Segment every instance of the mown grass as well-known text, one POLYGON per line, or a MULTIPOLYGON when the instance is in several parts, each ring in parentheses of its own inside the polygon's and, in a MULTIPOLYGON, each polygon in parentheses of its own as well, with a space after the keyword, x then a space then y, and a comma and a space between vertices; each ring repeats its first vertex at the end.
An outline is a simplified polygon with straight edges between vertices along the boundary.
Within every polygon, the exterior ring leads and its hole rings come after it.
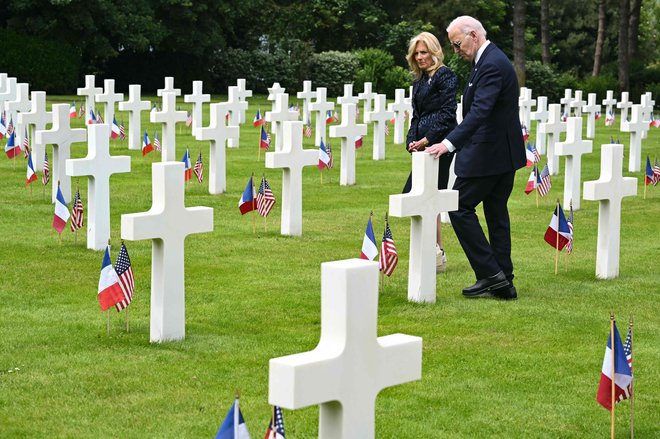
MULTIPOLYGON (((25 161, 0 159, 1 202, 0 233, 0 437, 212 437, 233 400, 234 389, 240 389, 242 409, 253 438, 263 435, 270 415, 268 400, 268 359, 313 349, 320 333, 320 263, 358 256, 369 211, 374 210, 374 227, 379 240, 390 194, 399 193, 410 169, 410 156, 389 137, 386 161, 371 160, 371 136, 358 153, 356 186, 339 187, 339 168, 324 174, 322 186, 316 167, 303 172, 303 237, 280 236, 281 170, 264 169, 263 153, 257 162, 258 131, 249 123, 257 107, 269 109, 264 96, 251 100, 239 148, 227 150, 227 193, 209 196, 206 184, 189 183, 185 205, 214 207, 214 232, 189 236, 186 242, 186 338, 184 342, 149 344, 151 242, 127 242, 136 277, 136 292, 130 308, 130 333, 124 330, 125 315, 111 311, 111 336, 106 336, 106 316, 100 313, 96 293, 102 253, 86 249, 84 232, 76 240, 67 229, 61 243, 51 225, 53 212, 48 189, 44 198, 40 182, 34 183, 32 195, 25 188, 25 161), (279 202, 266 222, 258 216, 253 234, 251 216, 240 216, 236 205, 252 171, 258 178, 264 171, 279 202)), ((638 437, 660 437, 660 286, 660 188, 651 188, 643 201, 642 173, 638 173, 638 195, 623 200, 619 278, 605 281, 595 279, 598 202, 584 201, 575 216, 575 249, 566 272, 562 253, 559 274, 554 275, 554 252, 542 239, 556 199, 562 198, 564 162, 561 176, 553 178, 552 192, 536 208, 534 198, 523 193, 529 170, 519 170, 510 204, 518 302, 466 301, 459 292, 475 279, 450 225, 443 230, 450 269, 438 278, 436 305, 407 302, 409 219, 391 218, 391 227, 401 260, 380 295, 378 334, 404 333, 423 337, 423 380, 383 390, 376 403, 377 438, 561 437, 566 438, 603 437, 609 433, 609 413, 594 402, 609 325, 609 311, 616 311, 624 338, 629 314, 635 315, 635 426, 638 437)), ((111 154, 132 156, 131 174, 115 174, 111 180, 113 261, 119 245, 121 214, 146 211, 151 207, 151 163, 160 158, 153 153, 145 157, 114 141, 111 154)), ((284 412, 288 438, 317 437, 318 407, 284 412)), ((583 181, 597 179, 600 173, 600 146, 614 136, 627 145, 627 135, 599 121, 593 154, 583 157, 583 181)), ((177 158, 188 145, 194 159, 201 147, 207 171, 208 147, 183 129, 177 139, 177 158)), ((617 405, 617 437, 628 437, 629 401, 617 405)), ((652 130, 643 144, 643 157, 660 155, 660 130, 652 130)), ((86 144, 75 144, 71 156, 86 156, 86 144)), ((153 137, 154 127, 144 112, 142 123, 153 137)), ((79 189, 86 204, 87 186, 82 178, 79 189)), ((72 101, 73 97, 51 97, 50 103, 72 101)), ((339 165, 339 142, 333 149, 339 165)), ((313 139, 305 139, 305 147, 313 148, 313 139)))

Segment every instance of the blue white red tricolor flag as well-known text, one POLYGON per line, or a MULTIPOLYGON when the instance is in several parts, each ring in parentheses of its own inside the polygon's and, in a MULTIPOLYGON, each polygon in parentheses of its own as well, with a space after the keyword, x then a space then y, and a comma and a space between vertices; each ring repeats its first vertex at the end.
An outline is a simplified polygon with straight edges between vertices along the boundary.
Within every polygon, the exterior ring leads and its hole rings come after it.
POLYGON ((115 139, 119 137, 120 135, 120 128, 117 122, 115 117, 113 115, 113 119, 111 127, 111 131, 110 135, 111 139, 115 139))
POLYGON ((111 263, 109 252, 110 247, 108 245, 105 250, 98 286, 98 297, 102 312, 113 306, 123 299, 123 295, 118 276, 111 263))
POLYGON ((330 157, 322 139, 321 140, 319 148, 319 152, 318 169, 322 171, 324 168, 328 168, 329 163, 330 161, 330 157))
POLYGON ((525 193, 528 194, 532 192, 536 189, 537 177, 537 173, 538 171, 536 166, 535 165, 532 169, 531 173, 524 190, 525 193))
POLYGON ((215 439, 250 439, 250 435, 248 431, 247 427, 239 406, 239 401, 237 398, 232 405, 226 416, 215 437, 215 439))
POLYGON ((70 119, 74 119, 77 115, 76 104, 75 106, 75 101, 71 103, 70 110, 70 115, 69 113, 70 119))
POLYGON ((361 251, 360 258, 372 261, 378 256, 378 248, 375 241, 375 237, 372 224, 371 217, 370 215, 363 239, 362 247, 361 251))
POLYGON ((560 251, 564 248, 571 238, 571 232, 563 211, 560 204, 558 202, 555 209, 553 212, 553 216, 544 236, 544 240, 550 245, 560 251))
POLYGON ((192 166, 188 148, 186 148, 186 150, 182 159, 182 161, 184 164, 184 181, 189 181, 192 177, 192 166))
POLYGON ((251 176, 238 204, 239 209, 242 215, 256 209, 256 195, 254 190, 253 179, 251 176))
POLYGON ((53 220, 53 227, 60 235, 65 227, 70 215, 67 205, 60 188, 58 182, 58 186, 55 204, 55 208, 53 220))
POLYGON ((150 152, 153 151, 153 147, 150 141, 147 131, 145 129, 145 132, 143 138, 142 151, 142 155, 144 156, 150 152))
POLYGON ((537 164, 540 160, 540 155, 537 149, 529 143, 527 143, 526 152, 527 167, 532 167, 536 162, 537 164))
POLYGON ((654 174, 652 166, 651 165, 650 158, 647 154, 647 158, 645 170, 645 175, 644 184, 647 185, 654 183, 654 174))
POLYGON ((26 187, 32 182, 36 181, 37 180, 37 176, 35 172, 31 157, 31 155, 28 155, 27 171, 26 176, 26 187))
POLYGON ((253 122, 253 126, 255 127, 262 126, 264 121, 261 115, 260 110, 261 109, 257 109, 257 111, 254 117, 253 122))
POLYGON ((614 380, 614 396, 615 404, 630 397, 630 385, 632 384, 633 376, 630 366, 626 358, 626 355, 615 321, 612 326, 614 334, 610 334, 605 352, 602 368, 601 376, 596 401, 611 412, 612 408, 612 380, 614 380), (614 342, 612 345, 612 338, 614 338, 614 342))
POLYGON ((270 146, 271 141, 271 137, 269 133, 267 133, 263 124, 261 125, 260 148, 261 149, 268 150, 270 146))
POLYGON ((6 152, 8 158, 11 159, 15 157, 20 154, 21 151, 20 147, 21 146, 16 143, 15 138, 15 132, 12 131, 8 138, 8 141, 5 147, 5 154, 6 152))

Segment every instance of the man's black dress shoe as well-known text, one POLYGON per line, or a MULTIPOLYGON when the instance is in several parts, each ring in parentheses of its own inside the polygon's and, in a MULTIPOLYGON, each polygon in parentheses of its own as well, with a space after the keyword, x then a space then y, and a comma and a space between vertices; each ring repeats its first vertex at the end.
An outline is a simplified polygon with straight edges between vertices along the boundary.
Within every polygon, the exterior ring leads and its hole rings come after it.
POLYGON ((479 280, 473 285, 463 289, 463 295, 466 297, 492 297, 492 291, 504 288, 510 286, 503 272, 501 271, 494 275, 480 280, 479 280))
POLYGON ((493 290, 491 293, 494 298, 502 300, 516 300, 518 296, 517 297, 517 292, 515 287, 511 282, 505 287, 497 290, 493 290))

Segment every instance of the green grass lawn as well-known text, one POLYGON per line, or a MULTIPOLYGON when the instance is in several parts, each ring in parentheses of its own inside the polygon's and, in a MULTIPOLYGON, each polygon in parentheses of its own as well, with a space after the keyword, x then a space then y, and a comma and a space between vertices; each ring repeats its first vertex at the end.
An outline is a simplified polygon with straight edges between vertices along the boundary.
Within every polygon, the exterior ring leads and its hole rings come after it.
MULTIPOLYGON (((185 205, 214 208, 214 232, 188 236, 185 249, 186 341, 149 344, 151 241, 126 242, 135 272, 136 290, 130 309, 130 333, 124 329, 125 314, 111 310, 111 336, 106 335, 106 314, 101 314, 96 293, 103 252, 87 250, 84 232, 75 239, 67 226, 61 243, 51 226, 53 214, 49 186, 44 197, 40 180, 25 190, 25 160, 0 158, 0 275, 0 437, 213 438, 231 404, 235 390, 240 390, 242 410, 253 438, 263 437, 271 412, 268 402, 268 359, 314 349, 320 337, 320 263, 358 257, 369 212, 373 209, 375 235, 380 242, 390 195, 400 192, 410 169, 410 158, 403 145, 393 145, 389 136, 385 161, 372 161, 371 135, 357 154, 356 186, 339 186, 339 140, 332 141, 337 167, 320 177, 315 166, 303 173, 303 236, 297 238, 280 236, 281 170, 265 169, 263 152, 257 162, 259 131, 250 124, 257 107, 267 111, 269 104, 262 95, 251 100, 238 149, 227 150, 227 193, 209 196, 208 183, 189 182, 185 205), (236 205, 252 172, 259 178, 264 171, 278 202, 266 222, 258 216, 254 234, 251 215, 241 216, 236 205)), ((380 294, 378 335, 401 333, 423 337, 423 380, 383 390, 376 402, 376 435, 380 438, 537 438, 602 438, 609 434, 610 414, 595 401, 612 310, 624 339, 629 315, 634 315, 635 429, 638 438, 660 437, 660 187, 650 188, 643 200, 643 173, 628 174, 626 157, 624 175, 638 177, 638 196, 623 199, 619 279, 597 281, 595 273, 598 203, 586 200, 575 214, 575 241, 567 272, 562 251, 559 274, 554 275, 554 249, 542 241, 557 198, 563 199, 563 159, 549 195, 536 207, 534 197, 523 192, 530 170, 519 170, 510 203, 514 262, 519 301, 464 300, 460 290, 474 282, 473 274, 450 226, 443 228, 449 270, 437 278, 437 304, 408 303, 407 282, 410 218, 391 218, 390 222, 400 261, 380 294)), ((142 158, 140 151, 128 151, 127 143, 111 142, 111 154, 132 156, 131 173, 111 177, 112 260, 119 250, 121 214, 147 211, 151 205, 151 164, 161 158, 156 152, 142 158)), ((618 136, 628 149, 628 136, 600 120, 592 154, 582 157, 582 181, 595 180, 600 175, 600 146, 618 136)), ((288 439, 317 437, 318 407, 283 412, 288 439)), ((197 142, 184 127, 177 138, 177 159, 188 145, 194 161, 200 148, 208 171, 208 142, 197 142)), ((617 437, 629 437, 629 400, 616 405, 617 437)), ((643 155, 660 156, 660 130, 654 128, 643 142, 643 155)), ((74 144, 71 157, 85 157, 87 144, 74 144)), ((141 120, 152 138, 155 127, 144 112, 141 120)), ((80 191, 86 206, 88 184, 81 178, 80 191)), ((51 97, 50 103, 73 101, 73 96, 51 97)), ((305 139, 305 147, 313 148, 313 139, 305 139)), ((116 120, 129 119, 119 111, 116 120)))

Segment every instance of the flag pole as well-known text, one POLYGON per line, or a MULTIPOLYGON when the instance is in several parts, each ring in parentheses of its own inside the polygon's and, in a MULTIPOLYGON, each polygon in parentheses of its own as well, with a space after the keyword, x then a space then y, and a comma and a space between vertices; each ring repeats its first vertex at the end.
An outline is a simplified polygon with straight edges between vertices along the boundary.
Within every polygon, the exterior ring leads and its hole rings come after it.
MULTIPOLYGON (((110 318, 110 313, 108 312, 106 312, 107 320, 107 336, 110 337, 110 331, 111 327, 110 318)), ((109 238, 108 240, 108 252, 110 252, 110 244, 111 240, 109 238)))
POLYGON ((616 405, 615 396, 615 378, 616 374, 615 365, 615 359, 616 353, 615 353, 614 330, 614 324, 615 320, 613 311, 610 315, 611 323, 610 339, 612 359, 611 393, 611 439, 615 439, 615 403, 616 405))
MULTIPOLYGON (((126 331, 128 334, 129 330, 129 309, 127 304, 126 311, 126 318, 125 323, 126 331)), ((123 239, 121 240, 122 246, 124 245, 124 241, 123 239)))
MULTIPOLYGON (((634 413, 633 409, 634 397, 633 388, 634 378, 630 385, 630 435, 631 439, 634 439, 634 413)), ((630 341, 631 347, 630 351, 631 359, 631 365, 632 365, 633 355, 633 345, 634 347, 633 338, 633 316, 631 313, 629 322, 630 336, 630 341)), ((632 372, 632 366, 630 371, 632 372)))
POLYGON ((558 273, 558 269, 559 249, 559 234, 560 230, 559 217, 559 200, 557 200, 557 202, 555 212, 557 220, 557 224, 556 225, 557 229, 556 238, 556 243, 555 250, 556 248, 555 267, 555 275, 559 274, 558 273))
POLYGON ((254 178, 254 173, 251 174, 251 179, 252 201, 252 218, 253 234, 256 234, 256 219, 254 211, 255 211, 255 198, 254 181, 253 176, 254 178))
POLYGON ((646 200, 647 185, 646 182, 646 174, 643 181, 644 185, 643 196, 643 200, 646 200))
MULTIPOLYGON (((74 232, 74 245, 77 244, 77 237, 78 229, 77 226, 74 232)), ((78 193, 79 189, 79 177, 76 181, 76 190, 78 193)), ((72 208, 75 209, 75 205, 76 204, 72 205, 72 208)), ((74 202, 75 204, 75 201, 74 202)))
POLYGON ((273 411, 271 423, 272 430, 271 432, 270 439, 276 439, 277 435, 276 428, 276 407, 277 406, 273 405, 273 411))

